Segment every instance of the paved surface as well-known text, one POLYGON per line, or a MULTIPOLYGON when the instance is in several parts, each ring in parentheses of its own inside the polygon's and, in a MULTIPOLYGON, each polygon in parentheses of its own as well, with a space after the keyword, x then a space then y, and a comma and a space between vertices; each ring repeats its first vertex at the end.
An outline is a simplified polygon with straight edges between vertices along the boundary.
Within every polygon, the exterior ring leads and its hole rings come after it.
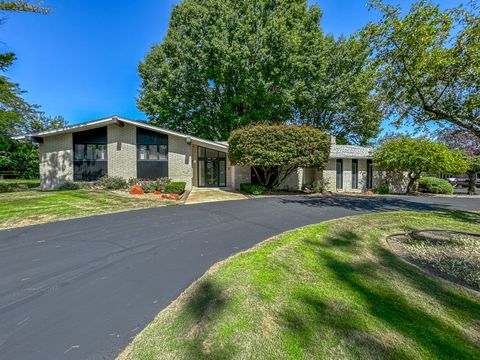
POLYGON ((434 210, 441 209, 480 210, 480 199, 431 198, 415 197, 286 197, 157 208, 78 219, 0 232, 0 359, 113 359, 146 324, 214 263, 271 236, 292 228, 353 214, 404 209, 434 210))
POLYGON ((248 198, 246 196, 236 191, 230 190, 223 188, 202 188, 194 187, 190 193, 187 199, 186 204, 192 204, 233 200, 244 200, 248 198))

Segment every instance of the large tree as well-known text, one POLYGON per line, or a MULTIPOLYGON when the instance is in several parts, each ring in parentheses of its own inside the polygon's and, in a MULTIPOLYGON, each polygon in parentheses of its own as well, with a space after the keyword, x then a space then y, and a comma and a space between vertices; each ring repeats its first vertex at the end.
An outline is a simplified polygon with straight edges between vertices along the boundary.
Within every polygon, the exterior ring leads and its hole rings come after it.
MULTIPOLYGON (((17 83, 12 82, 6 75, 0 75, 0 135, 10 135, 18 132, 19 128, 25 125, 25 123, 36 115, 38 107, 28 104, 22 97, 23 92, 17 83)), ((50 12, 47 8, 24 1, 0 1, 0 14, 7 12, 31 12, 44 14, 50 12)), ((12 65, 16 58, 14 53, 9 52, 0 54, 0 72, 4 73, 12 65)))
POLYGON ((384 98, 386 107, 390 109, 395 116, 398 124, 408 119, 421 126, 434 122, 438 124, 449 123, 467 130, 480 137, 480 20, 478 8, 473 5, 469 7, 461 6, 443 11, 431 1, 425 0, 414 3, 405 15, 399 6, 385 5, 381 0, 371 1, 372 8, 380 10, 383 16, 377 23, 371 23, 363 31, 373 49, 379 72, 379 87, 384 98))
POLYGON ((368 45, 355 38, 335 40, 331 37, 325 37, 320 27, 321 11, 317 6, 308 6, 306 0, 185 0, 173 8, 167 35, 162 43, 153 47, 139 67, 142 84, 138 105, 155 124, 215 140, 226 140, 233 129, 253 123, 289 124, 310 124, 338 136, 339 140, 363 143, 378 133, 381 118, 372 90, 374 77, 368 64, 368 45))
POLYGON ((379 148, 374 151, 374 163, 382 169, 386 171, 399 172, 407 172, 409 180, 406 191, 408 193, 412 192, 415 182, 419 180, 422 175, 429 174, 456 173, 464 173, 467 169, 469 164, 464 158, 460 151, 451 150, 444 144, 426 139, 399 136, 399 137, 387 139, 379 148))
POLYGON ((454 127, 443 129, 438 133, 438 140, 447 145, 450 149, 463 151, 462 152, 469 164, 468 168, 466 173, 469 179, 469 183, 468 194, 473 195, 476 193, 476 186, 477 174, 480 173, 480 139, 468 131, 454 127))
POLYGON ((327 165, 330 148, 330 138, 319 130, 309 126, 279 125, 250 125, 232 132, 229 142, 228 157, 232 165, 251 166, 256 173, 258 180, 265 186, 270 189, 278 186, 299 167, 310 167, 322 169, 327 165))

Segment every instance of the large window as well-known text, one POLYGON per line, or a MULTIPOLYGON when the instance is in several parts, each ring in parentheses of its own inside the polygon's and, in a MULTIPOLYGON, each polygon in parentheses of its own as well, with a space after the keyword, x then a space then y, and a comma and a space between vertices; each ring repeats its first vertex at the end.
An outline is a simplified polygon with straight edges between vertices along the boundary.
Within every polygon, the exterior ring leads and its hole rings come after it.
POLYGON ((148 179, 153 180, 159 178, 168 176, 168 136, 164 134, 137 127, 137 177, 141 179, 148 179))
POLYGON ((102 176, 107 175, 108 164, 107 141, 107 128, 105 127, 73 133, 74 159, 74 181, 93 181, 102 176))
POLYGON ((358 161, 357 159, 353 159, 352 162, 352 189, 358 189, 358 161))
POLYGON ((339 189, 343 189, 343 160, 341 159, 337 159, 336 162, 336 188, 339 189))
POLYGON ((368 159, 367 162, 367 187, 368 189, 372 189, 373 187, 373 161, 370 159, 368 159))
POLYGON ((198 187, 226 187, 226 154, 227 153, 201 147, 198 147, 197 153, 198 159, 198 187))

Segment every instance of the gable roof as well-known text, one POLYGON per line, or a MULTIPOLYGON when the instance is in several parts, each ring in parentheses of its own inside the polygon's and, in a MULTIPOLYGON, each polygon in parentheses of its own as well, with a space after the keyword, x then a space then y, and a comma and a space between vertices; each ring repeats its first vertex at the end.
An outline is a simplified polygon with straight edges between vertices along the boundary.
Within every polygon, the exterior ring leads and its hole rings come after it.
POLYGON ((367 147, 352 145, 342 145, 332 144, 330 152, 330 158, 338 159, 343 158, 353 159, 360 158, 364 158, 369 159, 373 158, 372 152, 371 148, 367 147))
POLYGON ((148 124, 144 121, 127 119, 119 116, 111 116, 109 117, 72 125, 59 129, 49 130, 37 133, 16 137, 14 138, 18 140, 30 138, 44 138, 57 135, 82 131, 105 126, 113 124, 122 125, 122 123, 128 124, 153 131, 182 138, 195 144, 212 147, 216 149, 225 151, 229 147, 225 143, 212 141, 188 135, 182 133, 148 124))

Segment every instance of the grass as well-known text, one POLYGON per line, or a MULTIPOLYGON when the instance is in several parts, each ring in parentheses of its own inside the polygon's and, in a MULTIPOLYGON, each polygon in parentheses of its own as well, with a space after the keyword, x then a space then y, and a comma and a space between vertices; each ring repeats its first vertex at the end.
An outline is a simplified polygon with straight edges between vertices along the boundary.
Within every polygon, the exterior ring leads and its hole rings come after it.
POLYGON ((176 202, 162 200, 159 196, 151 195, 134 196, 126 193, 102 190, 84 190, 47 192, 35 191, 30 190, 21 192, 9 193, 0 193, 0 229, 5 229, 48 222, 91 215, 110 213, 119 211, 161 206, 167 204, 172 204, 176 202))
POLYGON ((345 218, 299 229, 268 240, 249 251, 242 253, 216 265, 159 315, 144 331, 140 333, 121 355, 120 359, 367 359, 382 358, 405 359, 480 359, 480 297, 472 291, 436 278, 405 263, 392 253, 385 240, 388 234, 416 229, 433 228, 480 232, 480 214, 464 212, 397 212, 345 218))

